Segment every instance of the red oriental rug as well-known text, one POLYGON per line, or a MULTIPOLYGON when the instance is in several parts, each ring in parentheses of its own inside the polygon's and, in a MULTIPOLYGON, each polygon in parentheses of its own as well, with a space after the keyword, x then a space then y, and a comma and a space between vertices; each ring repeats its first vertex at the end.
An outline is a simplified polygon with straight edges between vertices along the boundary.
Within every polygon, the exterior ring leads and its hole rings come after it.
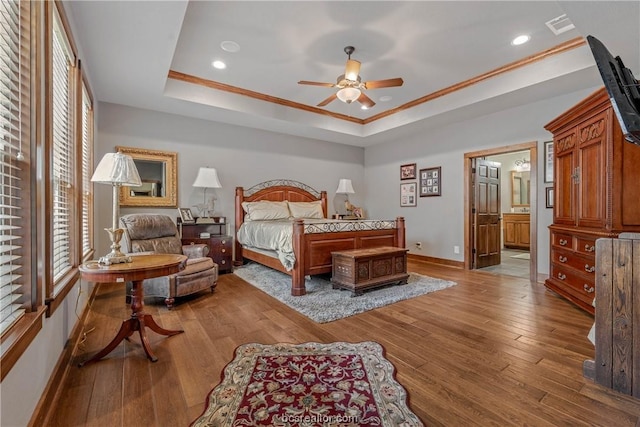
POLYGON ((394 377, 394 366, 385 358, 382 346, 374 342, 351 343, 339 342, 327 344, 316 343, 267 345, 259 344, 244 344, 236 349, 234 360, 225 367, 223 381, 209 393, 204 412, 192 423, 191 427, 222 426, 396 426, 410 427, 424 425, 407 406, 407 393, 394 377))

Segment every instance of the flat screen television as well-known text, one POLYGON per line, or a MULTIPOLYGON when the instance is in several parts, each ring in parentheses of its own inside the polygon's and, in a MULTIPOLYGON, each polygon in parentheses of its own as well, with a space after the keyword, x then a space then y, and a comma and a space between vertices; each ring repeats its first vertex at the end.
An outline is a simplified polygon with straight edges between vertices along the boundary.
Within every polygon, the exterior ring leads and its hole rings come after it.
POLYGON ((620 57, 614 57, 600 41, 589 34, 587 40, 609 96, 611 103, 621 127, 626 140, 635 144, 640 145, 640 84, 629 69, 625 67, 620 57))

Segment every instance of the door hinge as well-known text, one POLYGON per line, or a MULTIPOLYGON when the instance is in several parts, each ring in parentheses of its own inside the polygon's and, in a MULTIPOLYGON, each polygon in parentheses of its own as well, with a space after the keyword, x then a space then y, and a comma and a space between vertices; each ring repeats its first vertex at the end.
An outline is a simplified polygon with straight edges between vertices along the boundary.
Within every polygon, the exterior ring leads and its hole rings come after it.
POLYGON ((472 250, 472 254, 475 254, 476 253, 476 249, 474 247, 472 250))
POLYGON ((472 214, 475 214, 476 212, 476 208, 472 208, 472 214))

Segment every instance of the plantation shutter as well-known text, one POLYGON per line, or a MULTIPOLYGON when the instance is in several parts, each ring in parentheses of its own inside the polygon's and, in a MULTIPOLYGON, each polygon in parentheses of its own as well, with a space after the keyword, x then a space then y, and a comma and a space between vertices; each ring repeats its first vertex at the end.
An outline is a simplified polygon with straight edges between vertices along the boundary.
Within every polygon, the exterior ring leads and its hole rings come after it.
POLYGON ((23 269, 28 268, 28 256, 22 251, 25 244, 25 231, 30 217, 28 209, 21 209, 29 195, 29 181, 22 178, 29 167, 29 152, 30 134, 29 130, 30 66, 29 2, 10 1, 4 0, 0 4, 0 145, 0 178, 1 182, 0 197, 0 335, 8 330, 25 312, 23 297, 24 277, 23 269), (22 150, 24 144, 26 155, 22 150))
POLYGON ((73 132, 73 70, 74 62, 69 43, 57 12, 54 13, 53 40, 53 162, 52 168, 53 178, 53 278, 55 283, 72 268, 72 242, 74 226, 73 220, 74 214, 74 184, 75 156, 73 132))
POLYGON ((87 92, 86 88, 83 83, 82 104, 82 206, 82 255, 83 259, 90 253, 93 247, 93 242, 91 230, 92 228, 92 186, 90 181, 92 168, 93 121, 91 100, 87 92))

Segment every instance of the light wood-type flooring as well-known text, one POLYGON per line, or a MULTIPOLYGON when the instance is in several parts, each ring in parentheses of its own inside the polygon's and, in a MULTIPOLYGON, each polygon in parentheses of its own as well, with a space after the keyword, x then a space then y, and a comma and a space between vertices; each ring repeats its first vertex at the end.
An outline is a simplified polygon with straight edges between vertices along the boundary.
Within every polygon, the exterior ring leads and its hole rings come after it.
POLYGON ((639 426, 640 401, 594 384, 582 375, 583 361, 594 357, 594 349, 586 337, 594 319, 539 284, 531 284, 526 279, 462 270, 410 260, 408 270, 456 281, 457 286, 326 324, 315 323, 231 274, 222 275, 214 294, 205 292, 179 301, 174 310, 169 311, 161 304, 147 304, 146 308, 162 326, 171 329, 184 328, 185 334, 167 337, 150 332, 151 346, 160 360, 153 364, 145 358, 137 336, 121 344, 102 361, 80 368, 74 366, 108 343, 130 312, 124 301, 124 288, 119 285, 101 285, 85 327, 86 339, 78 348, 69 374, 45 424, 51 426, 186 426, 202 412, 207 394, 219 381, 224 367, 233 357, 234 348, 243 343, 362 341, 373 340, 384 345, 387 357, 396 367, 398 380, 409 392, 411 409, 429 426, 639 426))

